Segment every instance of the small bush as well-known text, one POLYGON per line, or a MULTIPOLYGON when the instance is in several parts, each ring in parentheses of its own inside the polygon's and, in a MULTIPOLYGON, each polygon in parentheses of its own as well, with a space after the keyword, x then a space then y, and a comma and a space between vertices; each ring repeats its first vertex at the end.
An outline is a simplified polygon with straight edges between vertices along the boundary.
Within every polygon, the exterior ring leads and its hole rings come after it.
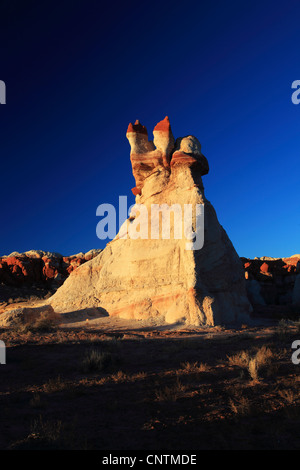
POLYGON ((287 390, 283 390, 279 391, 279 395, 283 398, 285 402, 289 405, 295 404, 298 398, 298 395, 293 391, 289 389, 285 389, 287 390))
POLYGON ((68 384, 64 381, 62 380, 61 376, 57 376, 57 377, 50 379, 45 385, 44 383, 43 390, 47 393, 51 393, 60 391, 65 390, 68 386, 68 384))
POLYGON ((274 354, 271 350, 271 349, 266 347, 265 345, 258 350, 256 354, 256 358, 257 364, 259 368, 263 367, 269 364, 274 356, 274 354))
POLYGON ((57 313, 53 312, 51 313, 42 313, 40 317, 34 322, 32 324, 32 328, 33 330, 42 331, 50 331, 57 328, 61 320, 60 316, 57 313))
POLYGON ((250 360, 248 366, 249 375, 253 381, 257 381, 259 377, 258 376, 258 363, 256 357, 251 359, 250 360))
POLYGON ((159 390, 156 391, 156 400, 159 401, 177 401, 178 398, 182 397, 183 393, 185 392, 186 388, 179 380, 177 380, 174 385, 168 387, 168 386, 163 389, 159 390))
POLYGON ((234 366, 238 366, 243 368, 247 368, 250 360, 250 356, 248 352, 244 351, 242 351, 232 356, 228 356, 228 361, 230 365, 234 366))
POLYGON ((252 410, 251 404, 248 398, 244 397, 240 397, 240 398, 234 400, 230 399, 229 402, 230 407, 234 414, 237 415, 243 416, 247 416, 251 414, 252 410))
POLYGON ((245 351, 242 351, 237 354, 228 357, 228 361, 230 365, 241 367, 243 369, 247 370, 252 380, 256 381, 259 380, 259 371, 271 363, 271 359, 275 356, 274 355, 270 348, 265 347, 267 346, 262 346, 256 353, 254 356, 251 356, 249 352, 245 351))
POLYGON ((99 350, 92 348, 86 354, 86 355, 81 363, 81 368, 83 372, 99 372, 105 369, 113 363, 113 355, 109 352, 103 352, 99 350))
POLYGON ((21 319, 15 322, 11 327, 11 331, 22 334, 30 332, 36 332, 34 331, 43 332, 47 332, 55 330, 58 326, 61 321, 60 315, 54 312, 42 312, 38 318, 32 319, 25 321, 21 319))

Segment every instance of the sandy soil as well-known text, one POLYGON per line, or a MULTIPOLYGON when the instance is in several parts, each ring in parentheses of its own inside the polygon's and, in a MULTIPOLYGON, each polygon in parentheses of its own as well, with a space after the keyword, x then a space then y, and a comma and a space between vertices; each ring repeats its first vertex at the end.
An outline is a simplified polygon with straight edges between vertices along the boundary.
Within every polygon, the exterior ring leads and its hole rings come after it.
POLYGON ((105 450, 126 449, 166 450, 191 449, 294 449, 299 447, 300 406, 299 375, 300 367, 291 362, 291 344, 294 339, 300 339, 300 331, 298 322, 286 322, 276 326, 272 325, 244 327, 239 329, 211 328, 185 328, 181 326, 153 325, 142 322, 130 322, 115 318, 69 319, 65 316, 63 325, 54 329, 17 328, 0 330, 0 338, 7 345, 7 365, 0 365, 0 424, 3 431, 0 435, 0 449, 16 448, 21 449, 101 449, 105 450), (251 359, 257 360, 257 371, 249 366, 251 359))

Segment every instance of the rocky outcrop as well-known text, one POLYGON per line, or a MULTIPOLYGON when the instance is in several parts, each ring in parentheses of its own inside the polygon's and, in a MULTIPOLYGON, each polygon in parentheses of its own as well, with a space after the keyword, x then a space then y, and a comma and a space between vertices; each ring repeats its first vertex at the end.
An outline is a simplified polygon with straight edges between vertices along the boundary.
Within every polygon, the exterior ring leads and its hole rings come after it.
MULTIPOLYGON (((70 273, 81 265, 97 256, 103 250, 90 250, 87 254, 81 253, 67 257, 54 253, 33 250, 25 253, 19 253, 15 252, 7 256, 0 258, 0 277, 2 285, 0 287, 0 304, 10 298, 12 302, 24 300, 28 298, 42 298, 50 292, 54 292, 66 280, 70 273)), ((291 307, 300 305, 300 255, 284 258, 274 258, 266 257, 251 259, 241 257, 244 268, 248 298, 255 311, 260 307, 266 307, 267 316, 273 314, 269 307, 291 307)), ((280 309, 278 313, 282 314, 289 311, 280 309)), ((264 309, 259 308, 260 315, 264 313, 264 309)))
POLYGON ((250 300, 253 306, 260 305, 264 306, 277 305, 287 306, 290 305, 300 305, 300 295, 299 291, 300 287, 300 255, 296 255, 286 258, 267 258, 267 257, 251 259, 241 258, 244 266, 247 292, 250 300))
POLYGON ((91 250, 85 254, 81 253, 67 257, 65 257, 57 253, 53 253, 37 250, 33 250, 23 253, 14 252, 7 256, 0 257, 0 284, 17 287, 28 286, 48 287, 50 289, 60 287, 72 271, 82 264, 96 256, 102 251, 100 250, 91 250))
POLYGON ((116 238, 108 244, 101 254, 72 272, 64 284, 49 301, 56 312, 69 312, 89 308, 100 307, 113 316, 135 319, 151 319, 172 323, 179 322, 196 325, 214 325, 248 321, 251 307, 247 298, 242 264, 224 229, 219 224, 214 208, 204 195, 202 176, 208 173, 209 167, 198 140, 192 135, 174 140, 168 117, 155 126, 153 142, 148 140, 147 129, 137 121, 129 126, 126 134, 131 147, 130 159, 136 184, 132 191, 136 196, 136 204, 129 219, 125 222, 116 238), (182 217, 178 220, 176 215, 185 213, 187 205, 192 208, 190 229, 195 233, 198 222, 198 209, 204 211, 204 245, 196 248, 195 241, 190 241, 191 231, 182 232, 182 217), (166 237, 156 218, 157 236, 152 236, 153 221, 152 205, 168 205, 165 214, 170 217, 170 236, 166 237), (178 211, 171 217, 168 210, 175 205, 178 211), (146 210, 146 214, 142 220, 141 216, 146 210))
POLYGON ((46 306, 32 307, 25 307, 11 308, 3 313, 0 309, 0 327, 8 327, 15 326, 23 324, 34 324, 38 320, 42 319, 50 321, 57 323, 59 322, 58 316, 50 305, 44 305, 46 306))

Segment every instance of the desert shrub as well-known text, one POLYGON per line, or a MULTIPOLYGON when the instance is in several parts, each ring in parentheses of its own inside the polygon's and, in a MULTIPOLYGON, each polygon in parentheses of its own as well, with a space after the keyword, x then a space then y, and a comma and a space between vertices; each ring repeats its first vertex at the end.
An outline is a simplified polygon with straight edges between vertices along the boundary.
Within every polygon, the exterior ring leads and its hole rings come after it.
POLYGON ((156 390, 155 394, 157 402, 158 401, 177 401, 178 398, 182 397, 182 396, 186 389, 186 388, 177 378, 177 380, 173 385, 164 387, 163 389, 156 390))
POLYGON ((86 354, 80 365, 83 372, 98 372, 102 371, 112 365, 114 357, 113 357, 112 353, 108 352, 104 352, 98 349, 92 348, 86 354))
POLYGON ((248 366, 248 371, 250 376, 253 381, 257 381, 259 377, 258 376, 258 363, 256 357, 251 359, 250 360, 248 366))
POLYGON ((32 324, 32 328, 33 330, 42 331, 50 331, 58 327, 59 323, 61 322, 61 318, 60 315, 54 312, 50 312, 52 313, 42 313, 39 318, 35 320, 32 324))
POLYGON ((35 332, 46 332, 51 331, 56 329, 61 321, 61 316, 53 311, 51 312, 42 312, 38 318, 28 319, 25 321, 21 318, 12 325, 11 324, 10 330, 14 332, 24 334, 22 333, 35 332))
POLYGON ((41 415, 33 421, 30 428, 30 432, 27 437, 11 444, 9 448, 15 450, 54 450, 77 449, 87 449, 87 445, 86 440, 82 441, 82 436, 78 429, 78 425, 76 423, 76 419, 66 424, 59 420, 47 420, 41 415))
POLYGON ((242 351, 234 355, 226 357, 228 358, 228 360, 229 364, 233 366, 238 366, 242 368, 247 368, 250 360, 250 356, 248 352, 246 351, 242 351))
POLYGON ((274 354, 271 350, 271 349, 265 346, 262 346, 257 352, 255 357, 257 362, 258 368, 261 368, 269 364, 274 356, 274 354))
POLYGON ((68 386, 67 382, 62 379, 60 375, 57 375, 59 376, 50 379, 43 387, 44 392, 49 393, 57 392, 60 391, 64 390, 69 387, 68 386))
POLYGON ((235 400, 231 399, 229 400, 229 404, 231 409, 235 415, 243 416, 247 416, 251 414, 252 412, 252 408, 251 403, 249 399, 245 397, 238 397, 240 398, 235 398, 235 400))
POLYGON ((197 361, 193 363, 187 361, 187 362, 181 364, 181 368, 180 372, 187 373, 195 373, 206 372, 209 370, 209 366, 207 364, 201 363, 200 363, 197 361))
POLYGON ((286 390, 281 390, 278 392, 281 398, 283 398, 285 402, 289 405, 291 405, 295 403, 297 401, 298 397, 298 396, 293 390, 289 389, 284 389, 286 390))
POLYGON ((275 356, 271 349, 265 346, 263 346, 253 355, 246 351, 242 351, 232 356, 228 356, 228 361, 230 365, 237 366, 247 371, 253 381, 259 380, 259 372, 264 368, 271 363, 271 359, 275 356))

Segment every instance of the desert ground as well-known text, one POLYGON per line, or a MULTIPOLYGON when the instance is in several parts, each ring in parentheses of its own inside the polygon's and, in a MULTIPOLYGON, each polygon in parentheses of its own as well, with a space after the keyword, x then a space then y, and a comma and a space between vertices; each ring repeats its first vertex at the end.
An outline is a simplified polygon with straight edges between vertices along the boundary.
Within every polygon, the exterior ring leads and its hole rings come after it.
POLYGON ((292 342, 300 337, 300 324, 296 318, 288 320, 258 320, 251 326, 244 325, 237 329, 221 327, 189 328, 176 325, 156 326, 149 322, 127 321, 117 318, 78 318, 71 320, 66 315, 60 322, 48 321, 24 324, 0 331, 0 339, 5 342, 7 349, 7 364, 0 366, 0 427, 0 449, 75 449, 128 450, 276 449, 299 449, 300 405, 299 376, 300 366, 292 363, 292 342))

